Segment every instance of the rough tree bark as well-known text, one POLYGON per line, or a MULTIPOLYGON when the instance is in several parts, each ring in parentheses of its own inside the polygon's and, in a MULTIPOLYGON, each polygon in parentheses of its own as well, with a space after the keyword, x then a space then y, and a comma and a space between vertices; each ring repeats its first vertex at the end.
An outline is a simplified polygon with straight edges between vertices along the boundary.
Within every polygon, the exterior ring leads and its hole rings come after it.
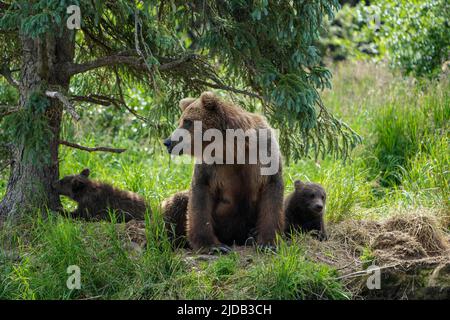
MULTIPOLYGON (((52 134, 41 138, 48 140, 47 148, 43 150, 37 150, 42 157, 51 161, 39 164, 24 160, 25 148, 34 148, 35 146, 20 143, 12 145, 10 174, 5 195, 0 204, 0 220, 7 218, 17 218, 27 213, 27 209, 39 207, 45 209, 58 210, 61 206, 59 196, 51 189, 51 183, 59 177, 58 153, 60 129, 62 114, 62 104, 58 99, 49 99, 49 106, 45 112, 45 120, 52 134)), ((19 108, 24 108, 32 92, 38 89, 46 89, 41 86, 57 87, 64 92, 69 89, 70 76, 58 67, 64 63, 73 62, 74 52, 74 32, 67 29, 58 37, 57 32, 49 33, 44 39, 33 39, 25 37, 21 37, 22 47, 22 64, 19 85, 20 97, 19 108)))

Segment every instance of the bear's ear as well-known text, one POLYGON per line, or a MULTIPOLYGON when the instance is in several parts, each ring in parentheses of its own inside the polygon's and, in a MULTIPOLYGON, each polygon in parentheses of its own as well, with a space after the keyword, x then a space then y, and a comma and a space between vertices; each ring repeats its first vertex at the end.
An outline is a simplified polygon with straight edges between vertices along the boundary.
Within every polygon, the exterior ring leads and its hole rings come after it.
POLYGON ((81 171, 80 175, 84 177, 88 178, 90 174, 90 170, 87 168, 85 168, 85 169, 81 171))
POLYGON ((297 179, 294 183, 294 186, 296 190, 299 190, 303 188, 304 184, 302 181, 298 180, 297 179))
POLYGON ((191 98, 187 97, 189 98, 185 98, 181 100, 180 99, 179 106, 182 111, 183 111, 191 104, 196 100, 195 98, 191 98))
POLYGON ((75 177, 72 182, 72 192, 76 194, 77 193, 84 189, 86 185, 86 181, 84 181, 81 179, 77 177, 75 177))
POLYGON ((209 91, 205 91, 207 92, 203 92, 200 97, 203 107, 208 110, 214 110, 217 108, 218 104, 218 99, 216 95, 213 92, 209 91))

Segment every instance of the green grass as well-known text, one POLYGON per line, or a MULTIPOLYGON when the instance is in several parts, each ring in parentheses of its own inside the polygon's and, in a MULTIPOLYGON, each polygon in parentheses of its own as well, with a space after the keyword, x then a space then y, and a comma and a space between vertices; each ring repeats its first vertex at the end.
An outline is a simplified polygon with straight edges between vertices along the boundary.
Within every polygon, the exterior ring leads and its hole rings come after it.
MULTIPOLYGON (((145 128, 130 133, 122 129, 113 139, 97 128, 94 119, 77 128, 65 123, 65 132, 77 132, 70 138, 85 145, 107 144, 129 149, 122 154, 89 153, 61 147, 61 175, 73 174, 89 166, 92 177, 141 194, 150 202, 154 216, 148 217, 146 233, 147 245, 141 253, 130 249, 127 245, 122 226, 113 222, 85 223, 50 214, 44 221, 39 212, 34 212, 17 226, 5 226, 0 232, 0 299, 177 299, 255 298, 268 299, 346 299, 351 297, 336 277, 336 271, 328 266, 312 262, 307 253, 295 245, 280 244, 280 252, 276 255, 255 253, 249 263, 243 263, 238 253, 193 265, 179 252, 173 252, 164 233, 160 213, 160 202, 168 196, 189 187, 193 166, 174 163, 164 152, 149 153, 155 146, 149 146, 135 137, 145 137, 145 128), (79 265, 82 275, 82 290, 68 290, 65 284, 68 276, 66 270, 69 265, 79 265)), ((328 107, 361 134, 364 142, 353 151, 353 161, 345 162, 328 158, 316 161, 305 159, 292 164, 283 171, 287 193, 292 191, 294 179, 323 183, 328 193, 327 220, 335 222, 350 219, 379 219, 400 208, 425 207, 449 209, 449 176, 450 168, 449 131, 450 115, 449 82, 420 84, 393 76, 382 68, 370 64, 341 64, 334 72, 334 89, 323 94, 324 102, 328 107)), ((0 196, 5 192, 7 177, 0 174, 0 196)), ((63 203, 67 209, 74 208, 75 204, 64 197, 63 203)))

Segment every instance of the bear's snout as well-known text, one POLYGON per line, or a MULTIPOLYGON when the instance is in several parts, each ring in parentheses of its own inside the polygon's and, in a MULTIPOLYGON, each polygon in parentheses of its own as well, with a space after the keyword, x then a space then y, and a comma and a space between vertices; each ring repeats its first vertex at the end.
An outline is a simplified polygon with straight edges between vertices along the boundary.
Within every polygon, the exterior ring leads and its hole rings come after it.
POLYGON ((172 142, 171 137, 166 138, 164 141, 163 140, 163 144, 166 146, 168 153, 172 153, 171 152, 173 148, 173 146, 172 142))
POLYGON ((315 211, 318 212, 322 211, 323 209, 323 205, 319 203, 320 204, 316 204, 314 207, 315 211))

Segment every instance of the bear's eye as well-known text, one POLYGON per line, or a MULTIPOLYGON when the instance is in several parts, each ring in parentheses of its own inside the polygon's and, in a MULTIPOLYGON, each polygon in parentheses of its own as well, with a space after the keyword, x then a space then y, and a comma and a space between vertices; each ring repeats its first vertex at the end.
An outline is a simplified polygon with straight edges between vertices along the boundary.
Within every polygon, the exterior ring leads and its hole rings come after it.
POLYGON ((310 194, 309 196, 311 199, 315 197, 315 195, 314 194, 310 194))
POLYGON ((186 119, 184 120, 183 121, 183 128, 188 129, 192 126, 193 122, 192 120, 186 119))

